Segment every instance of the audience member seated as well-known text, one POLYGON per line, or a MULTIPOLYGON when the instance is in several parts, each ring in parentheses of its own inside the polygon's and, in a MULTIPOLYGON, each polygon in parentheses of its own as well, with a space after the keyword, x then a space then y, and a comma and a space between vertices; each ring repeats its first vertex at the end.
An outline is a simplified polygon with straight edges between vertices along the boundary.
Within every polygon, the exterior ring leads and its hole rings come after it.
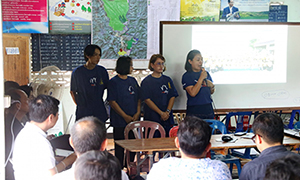
POLYGON ((121 180, 121 166, 117 158, 111 154, 106 151, 88 151, 80 156, 76 162, 75 165, 75 180, 121 180))
POLYGON ((267 167, 266 174, 264 180, 300 180, 300 173, 299 175, 300 169, 300 156, 296 154, 291 154, 279 159, 278 159, 274 161, 267 167))
MULTIPOLYGON (((84 117, 79 120, 72 126, 70 134, 70 144, 73 148, 78 158, 79 157, 84 153, 88 151, 95 150, 105 151, 105 150, 107 146, 106 129, 104 123, 97 118, 95 117, 90 116, 88 117, 84 117)), ((59 180, 73 180, 75 179, 74 174, 74 170, 75 166, 71 166, 73 167, 69 169, 52 177, 52 179, 59 180)), ((122 173, 122 180, 128 180, 128 177, 126 173, 119 168, 119 171, 123 172, 122 173)))
POLYGON ((76 160, 76 155, 72 154, 57 165, 55 167, 55 162, 54 153, 52 147, 50 143, 46 138, 46 132, 55 125, 58 119, 58 109, 59 101, 51 96, 43 95, 39 95, 38 97, 32 100, 29 104, 29 113, 31 120, 24 127, 20 132, 16 138, 14 147, 13 152, 13 166, 15 178, 17 180, 38 180, 45 179, 53 175, 58 172, 62 171, 65 167, 72 164, 76 160))
POLYGON ((6 166, 5 168, 6 176, 6 180, 14 180, 14 177, 12 165, 10 159, 12 152, 11 148, 14 141, 16 137, 23 128, 24 124, 22 122, 29 110, 28 104, 28 100, 27 96, 22 90, 18 89, 11 89, 5 94, 10 96, 11 98, 11 103, 10 108, 6 109, 5 120, 5 162, 6 166))
POLYGON ((229 170, 226 164, 218 160, 212 160, 209 158, 205 158, 207 153, 210 149, 211 145, 210 140, 212 131, 210 126, 204 121, 196 117, 192 116, 188 116, 179 125, 178 134, 177 132, 178 137, 175 138, 175 143, 176 147, 178 147, 181 154, 181 158, 172 157, 165 159, 161 159, 158 163, 154 164, 147 177, 147 180, 163 180, 198 179, 198 180, 205 179, 220 179, 224 180, 231 179, 231 175, 229 170))
POLYGON ((289 154, 294 154, 289 151, 282 145, 284 136, 284 125, 282 119, 278 115, 271 113, 265 113, 258 116, 254 121, 252 126, 254 134, 253 140, 255 141, 257 147, 261 153, 259 157, 247 163, 243 166, 241 174, 239 178, 241 180, 262 180, 265 176, 266 170, 268 165, 275 160, 283 157, 289 154))

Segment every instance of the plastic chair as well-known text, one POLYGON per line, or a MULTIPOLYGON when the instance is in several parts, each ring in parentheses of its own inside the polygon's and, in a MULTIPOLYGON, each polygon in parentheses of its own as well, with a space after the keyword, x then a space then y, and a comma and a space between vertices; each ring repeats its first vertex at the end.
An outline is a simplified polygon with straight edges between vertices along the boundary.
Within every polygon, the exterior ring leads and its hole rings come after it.
MULTIPOLYGON (((236 164, 238 170, 238 174, 240 177, 241 169, 241 163, 239 158, 234 157, 229 154, 225 156, 221 154, 220 155, 215 154, 214 151, 210 151, 211 159, 221 160, 222 161, 226 163, 226 164, 230 164, 230 171, 232 174, 233 164, 236 164)), ((223 134, 227 134, 227 130, 225 124, 217 120, 204 119, 209 124, 212 129, 212 133, 213 135, 215 131, 218 130, 223 134)))
MULTIPOLYGON (((155 122, 151 121, 135 121, 137 122, 132 122, 128 124, 125 128, 124 133, 125 139, 128 139, 128 135, 130 131, 133 131, 133 133, 136 139, 142 139, 153 138, 155 131, 157 130, 161 133, 161 137, 165 137, 165 131, 163 127, 159 124, 155 122)), ((139 169, 137 167, 137 162, 131 162, 130 159, 130 154, 128 150, 125 150, 126 161, 127 163, 128 175, 131 177, 135 177, 133 176, 139 175, 140 172, 146 172, 148 173, 150 169, 149 164, 148 158, 151 158, 152 161, 152 157, 147 157, 147 154, 143 154, 141 155, 145 155, 145 159, 140 159, 141 154, 138 153, 137 154, 137 158, 140 160, 139 169)))
POLYGON ((177 133, 179 126, 175 126, 171 128, 169 132, 169 137, 177 137, 177 133))
MULTIPOLYGON (((252 113, 251 111, 248 111, 244 112, 231 112, 226 115, 226 120, 225 125, 227 128, 228 131, 230 120, 231 122, 231 117, 235 117, 236 123, 236 128, 234 132, 234 133, 239 132, 250 132, 250 127, 249 123, 251 118, 252 113), (244 124, 245 117, 248 117, 248 121, 246 124, 247 129, 245 129, 244 124)), ((231 155, 236 156, 242 158, 249 159, 253 159, 259 156, 257 155, 251 155, 251 148, 246 148, 244 151, 244 152, 237 151, 233 149, 231 151, 231 155)))
POLYGON ((241 132, 248 131, 250 128, 249 124, 252 113, 252 111, 248 111, 244 112, 231 112, 226 115, 226 120, 225 125, 227 129, 228 130, 229 130, 229 126, 231 122, 231 117, 234 117, 236 121, 236 127, 234 131, 235 132, 241 132), (244 122, 246 116, 248 118, 248 122, 246 124, 244 122), (247 129, 245 131, 244 127, 245 128, 247 129), (243 125, 245 124, 245 126, 243 125))
POLYGON ((288 125, 289 130, 290 129, 294 129, 294 125, 293 124, 296 113, 298 113, 300 116, 300 110, 292 110, 292 111, 289 124, 288 125))

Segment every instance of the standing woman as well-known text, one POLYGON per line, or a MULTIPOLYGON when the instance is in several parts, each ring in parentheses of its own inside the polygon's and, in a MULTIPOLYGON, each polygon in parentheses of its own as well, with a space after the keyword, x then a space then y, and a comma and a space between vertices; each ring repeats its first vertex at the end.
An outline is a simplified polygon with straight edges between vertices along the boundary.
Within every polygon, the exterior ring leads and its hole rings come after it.
MULTIPOLYGON (((121 56, 117 61, 116 66, 116 70, 118 74, 109 81, 108 90, 108 97, 109 103, 111 107, 110 112, 110 123, 113 128, 113 132, 114 140, 121 140, 125 139, 124 134, 124 130, 127 124, 134 121, 138 121, 140 117, 140 89, 138 84, 135 78, 128 76, 128 74, 131 74, 133 69, 132 62, 132 58, 125 56, 121 56)), ((115 143, 115 155, 119 160, 121 165, 123 165, 124 155, 124 149, 120 146, 115 143)), ((129 137, 134 139, 133 133, 129 137)), ((134 157, 134 154, 130 156, 134 157)))
POLYGON ((209 73, 202 67, 203 63, 203 58, 199 50, 192 50, 188 53, 185 65, 185 70, 188 71, 184 73, 182 77, 182 83, 183 87, 186 91, 187 99, 187 116, 196 116, 202 119, 214 119, 214 111, 212 105, 212 100, 211 96, 214 92, 214 84, 212 83, 212 79, 209 73))
POLYGON ((170 130, 174 123, 172 108, 174 103, 175 97, 179 96, 176 90, 172 80, 170 77, 163 75, 165 68, 165 59, 162 55, 158 54, 154 54, 150 59, 148 68, 153 72, 152 74, 147 76, 141 83, 142 95, 142 99, 145 103, 144 108, 144 120, 148 120, 157 122, 161 124, 164 128, 168 137, 169 130, 170 130))
POLYGON ((86 63, 74 69, 72 73, 70 87, 70 93, 72 97, 75 104, 77 105, 76 110, 76 120, 77 120, 83 117, 90 116, 95 116, 103 122, 105 122, 108 118, 105 106, 104 107, 103 97, 104 91, 107 87, 109 79, 107 71, 103 66, 98 65, 102 54, 101 49, 98 45, 91 44, 85 47, 84 52, 84 56, 86 63))

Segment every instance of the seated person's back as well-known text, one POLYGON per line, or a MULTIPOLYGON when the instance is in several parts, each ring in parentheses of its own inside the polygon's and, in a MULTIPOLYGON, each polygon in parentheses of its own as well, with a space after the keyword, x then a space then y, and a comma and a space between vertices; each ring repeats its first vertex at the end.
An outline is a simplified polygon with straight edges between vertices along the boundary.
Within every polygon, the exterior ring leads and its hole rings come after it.
POLYGON ((241 174, 239 178, 241 180, 262 180, 265 176, 266 169, 268 165, 277 159, 293 153, 287 150, 282 144, 284 136, 284 125, 282 119, 278 115, 271 113, 265 113, 258 116, 254 121, 252 127, 253 131, 255 135, 255 142, 257 147, 261 153, 259 157, 247 163, 243 166, 241 174))
POLYGON ((148 176, 147 175, 147 180, 156 180, 160 179, 164 180, 168 179, 172 180, 177 179, 223 179, 221 180, 231 179, 231 175, 228 168, 226 164, 218 160, 212 160, 209 158, 205 158, 205 157, 211 146, 210 142, 211 134, 211 129, 209 125, 204 121, 196 117, 191 117, 187 116, 185 120, 180 123, 177 135, 179 136, 175 140, 176 147, 178 147, 182 157, 178 158, 174 157, 160 160, 158 163, 154 164, 148 176))
POLYGON ((117 158, 111 154, 106 151, 88 151, 80 156, 76 162, 75 165, 75 180, 121 180, 121 166, 117 158))
POLYGON ((264 180, 283 180, 281 179, 288 180, 300 180, 300 173, 299 175, 300 169, 300 156, 297 154, 290 154, 282 158, 280 158, 274 161, 267 167, 266 174, 264 180))

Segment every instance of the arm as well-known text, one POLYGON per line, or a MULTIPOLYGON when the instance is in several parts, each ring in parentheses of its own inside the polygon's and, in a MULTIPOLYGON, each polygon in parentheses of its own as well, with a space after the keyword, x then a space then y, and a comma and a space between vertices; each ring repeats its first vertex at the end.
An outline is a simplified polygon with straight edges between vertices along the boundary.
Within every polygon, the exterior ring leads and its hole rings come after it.
POLYGON ((141 108, 141 100, 138 100, 137 109, 137 111, 135 115, 134 113, 133 120, 133 121, 137 121, 139 119, 141 108))
POLYGON ((203 68, 200 76, 197 82, 194 86, 189 86, 184 89, 188 92, 188 93, 190 96, 195 97, 197 95, 201 88, 203 81, 207 76, 207 72, 203 69, 205 68, 203 68))
POLYGON ((129 123, 133 121, 133 117, 130 116, 125 113, 120 107, 116 101, 111 101, 113 100, 109 101, 110 106, 114 109, 112 110, 115 110, 117 114, 118 114, 122 117, 123 117, 127 124, 128 123, 129 123))
POLYGON ((75 98, 75 93, 77 92, 70 91, 71 96, 75 104, 77 105, 75 98))
POLYGON ((53 168, 49 170, 49 171, 51 175, 52 176, 56 174, 57 173, 61 172, 67 168, 65 167, 67 167, 73 164, 75 161, 77 157, 75 153, 72 153, 53 168))
POLYGON ((166 120, 169 118, 169 114, 168 112, 164 112, 160 110, 150 98, 146 99, 144 101, 150 108, 161 116, 161 119, 165 121, 166 120))

